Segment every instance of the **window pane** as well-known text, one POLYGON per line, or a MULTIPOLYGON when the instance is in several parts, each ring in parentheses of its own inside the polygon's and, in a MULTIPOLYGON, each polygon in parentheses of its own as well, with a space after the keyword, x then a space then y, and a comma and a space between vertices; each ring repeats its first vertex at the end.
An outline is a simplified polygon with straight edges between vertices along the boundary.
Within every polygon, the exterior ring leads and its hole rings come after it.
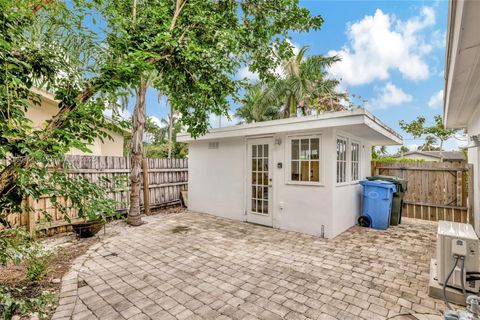
POLYGON ((266 144, 263 146, 264 148, 263 156, 265 157, 268 157, 268 144, 266 144))
POLYGON ((268 201, 263 201, 263 212, 264 214, 268 214, 268 201))
POLYGON ((309 161, 301 161, 301 181, 309 181, 309 161))
POLYGON ((308 160, 309 158, 309 139, 303 139, 301 140, 301 144, 300 159, 303 160, 308 160))
POLYGON ((256 145, 252 145, 252 158, 256 158, 257 154, 257 147, 256 145))
POLYGON ((319 161, 311 161, 310 165, 311 167, 311 176, 310 181, 319 182, 319 161))
POLYGON ((257 151, 257 157, 263 157, 263 149, 261 145, 259 145, 257 151))
POLYGON ((291 152, 292 160, 298 160, 299 158, 299 140, 297 139, 291 141, 291 152))
POLYGON ((252 160, 252 171, 257 171, 257 160, 253 159, 252 160))
POLYGON ((256 212, 257 206, 256 207, 257 200, 253 199, 252 202, 252 209, 251 207, 252 212, 256 212))
POLYGON ((298 181, 300 180, 299 173, 299 162, 297 161, 292 161, 291 164, 291 180, 294 181, 298 181))
POLYGON ((311 159, 319 159, 319 139, 317 138, 310 140, 310 151, 311 159))

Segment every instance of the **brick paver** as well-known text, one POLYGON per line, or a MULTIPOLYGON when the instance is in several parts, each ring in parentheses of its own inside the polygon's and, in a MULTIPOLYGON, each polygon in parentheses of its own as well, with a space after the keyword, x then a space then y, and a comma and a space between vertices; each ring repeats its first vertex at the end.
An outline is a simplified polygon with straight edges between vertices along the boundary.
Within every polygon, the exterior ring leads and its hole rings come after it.
POLYGON ((75 261, 70 271, 64 276, 59 304, 53 319, 287 319, 363 319, 410 318, 409 314, 422 313, 439 314, 443 307, 442 302, 428 297, 427 290, 430 257, 434 254, 436 223, 406 220, 399 226, 383 231, 354 227, 333 240, 263 227, 191 212, 146 217, 147 224, 136 228, 125 226, 119 234, 104 239, 75 261))

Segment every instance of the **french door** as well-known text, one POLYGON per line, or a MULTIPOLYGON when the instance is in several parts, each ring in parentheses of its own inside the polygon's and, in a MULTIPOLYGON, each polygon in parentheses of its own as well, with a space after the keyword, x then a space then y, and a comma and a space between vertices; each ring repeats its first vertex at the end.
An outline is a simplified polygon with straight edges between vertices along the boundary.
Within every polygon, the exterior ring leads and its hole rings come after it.
POLYGON ((247 216, 246 218, 248 222, 269 226, 273 226, 273 214, 272 193, 273 189, 272 180, 272 154, 273 144, 271 138, 249 139, 247 145, 248 150, 247 155, 248 162, 247 169, 247 216))

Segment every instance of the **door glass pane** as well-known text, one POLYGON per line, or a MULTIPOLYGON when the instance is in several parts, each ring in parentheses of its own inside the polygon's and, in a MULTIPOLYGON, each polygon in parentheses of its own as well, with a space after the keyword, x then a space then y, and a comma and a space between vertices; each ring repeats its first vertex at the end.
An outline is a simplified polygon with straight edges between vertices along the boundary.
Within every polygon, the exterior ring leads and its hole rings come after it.
POLYGON ((309 158, 309 139, 303 139, 301 140, 301 144, 300 159, 303 160, 308 160, 309 158))
POLYGON ((263 212, 264 214, 268 214, 268 201, 263 201, 263 212))
POLYGON ((267 144, 263 146, 264 148, 263 156, 266 157, 268 157, 268 144, 267 144))
POLYGON ((300 180, 299 171, 299 161, 292 161, 291 164, 291 180, 294 181, 298 181, 300 180))
POLYGON ((264 200, 268 200, 268 187, 263 187, 263 198, 264 200))
POLYGON ((309 162, 307 161, 301 161, 301 181, 309 181, 309 175, 310 177, 309 170, 309 162))
POLYGON ((252 186, 252 198, 257 198, 257 191, 256 193, 257 189, 255 186, 252 186))
POLYGON ((310 165, 311 169, 311 172, 310 181, 317 182, 319 182, 319 161, 311 161, 310 165))
POLYGON ((310 140, 311 146, 311 159, 319 159, 319 139, 317 138, 310 140))
POLYGON ((262 185, 262 173, 257 173, 257 183, 258 185, 262 185))
POLYGON ((252 160, 252 171, 257 171, 257 160, 253 159, 252 160))
POLYGON ((258 165, 257 169, 258 171, 262 171, 263 165, 263 160, 261 159, 258 160, 258 165))
POLYGON ((264 173, 263 174, 263 185, 268 185, 268 173, 266 172, 264 173))
POLYGON ((252 172, 252 184, 255 185, 257 184, 257 176, 256 172, 252 172))
POLYGON ((257 147, 256 145, 252 145, 252 157, 255 158, 256 158, 257 154, 257 147))
POLYGON ((259 157, 263 157, 263 149, 261 145, 258 145, 257 156, 259 157))
POLYGON ((262 213, 262 200, 257 200, 257 211, 258 213, 262 213))
POLYGON ((254 199, 252 199, 252 209, 251 207, 252 212, 256 212, 257 210, 257 205, 256 207, 257 201, 254 199))
POLYGON ((263 187, 257 187, 257 197, 258 199, 262 199, 263 195, 263 187))
POLYGON ((292 140, 291 143, 291 148, 292 160, 298 160, 299 158, 299 141, 298 139, 296 140, 292 140))
POLYGON ((264 160, 263 165, 263 171, 268 172, 268 161, 266 160, 264 160))

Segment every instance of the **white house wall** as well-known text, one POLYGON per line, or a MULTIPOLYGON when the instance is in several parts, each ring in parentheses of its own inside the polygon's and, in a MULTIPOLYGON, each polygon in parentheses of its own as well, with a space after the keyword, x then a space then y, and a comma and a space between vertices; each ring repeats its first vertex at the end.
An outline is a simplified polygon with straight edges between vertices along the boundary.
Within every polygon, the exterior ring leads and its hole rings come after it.
MULTIPOLYGON (((473 164, 474 178, 474 195, 473 199, 474 217, 475 231, 480 235, 480 170, 480 155, 479 157, 480 148, 477 147, 473 148, 468 148, 468 163, 473 164)), ((476 135, 480 134, 480 112, 478 107, 477 110, 473 115, 468 125, 467 131, 469 136, 476 135)))
POLYGON ((244 190, 245 172, 244 163, 246 147, 244 138, 237 138, 233 139, 225 139, 219 140, 218 149, 209 149, 209 141, 197 141, 189 143, 189 177, 188 181, 189 199, 189 209, 194 211, 208 213, 227 218, 239 220, 244 220, 244 209, 245 199, 244 190))
MULTIPOLYGON (((362 186, 357 182, 348 182, 340 184, 336 184, 336 173, 330 183, 336 187, 334 189, 333 214, 332 218, 333 222, 333 231, 334 235, 338 235, 355 224, 361 212, 362 200, 362 186)), ((336 132, 334 138, 334 142, 336 145, 336 137, 338 135, 351 141, 353 140, 360 143, 361 152, 360 159, 360 165, 359 180, 364 180, 371 172, 371 144, 354 136, 346 134, 343 132, 336 132)), ((333 155, 335 159, 330 162, 333 164, 332 172, 336 172, 336 155, 333 155)), ((347 166, 347 170, 350 174, 350 164, 348 161, 347 166)))
POLYGON ((313 235, 322 236, 322 226, 324 227, 324 236, 328 238, 335 236, 332 227, 332 203, 333 199, 332 190, 332 185, 326 182, 331 180, 333 174, 328 165, 331 161, 333 152, 332 135, 332 129, 324 129, 321 131, 311 131, 307 133, 304 132, 291 135, 305 135, 321 133, 321 156, 320 173, 321 179, 324 182, 322 186, 314 185, 298 185, 286 183, 287 167, 287 163, 291 159, 286 159, 287 149, 289 146, 287 143, 288 134, 278 134, 273 137, 282 140, 282 146, 275 146, 274 171, 274 185, 275 189, 274 194, 274 227, 311 234, 313 235), (278 169, 275 165, 279 162, 283 163, 282 169, 278 169), (280 203, 283 203, 283 209, 280 209, 280 203))
MULTIPOLYGON (((272 189, 273 193, 273 227, 331 238, 339 234, 355 224, 361 208, 361 186, 357 183, 353 184, 349 183, 340 187, 336 183, 336 133, 335 129, 325 129, 294 133, 280 133, 268 136, 274 141, 281 141, 280 145, 273 143, 272 189), (320 165, 322 185, 306 185, 292 184, 286 179, 288 158, 289 136, 306 136, 321 134, 321 157, 320 165), (282 168, 278 168, 278 163, 282 163, 282 168)), ((248 137, 189 142, 189 209, 194 211, 208 213, 227 218, 245 221, 246 195, 246 141, 256 137, 248 137), (211 141, 218 142, 218 149, 208 149, 211 141)), ((361 146, 360 179, 370 175, 371 145, 357 138, 361 146)))

